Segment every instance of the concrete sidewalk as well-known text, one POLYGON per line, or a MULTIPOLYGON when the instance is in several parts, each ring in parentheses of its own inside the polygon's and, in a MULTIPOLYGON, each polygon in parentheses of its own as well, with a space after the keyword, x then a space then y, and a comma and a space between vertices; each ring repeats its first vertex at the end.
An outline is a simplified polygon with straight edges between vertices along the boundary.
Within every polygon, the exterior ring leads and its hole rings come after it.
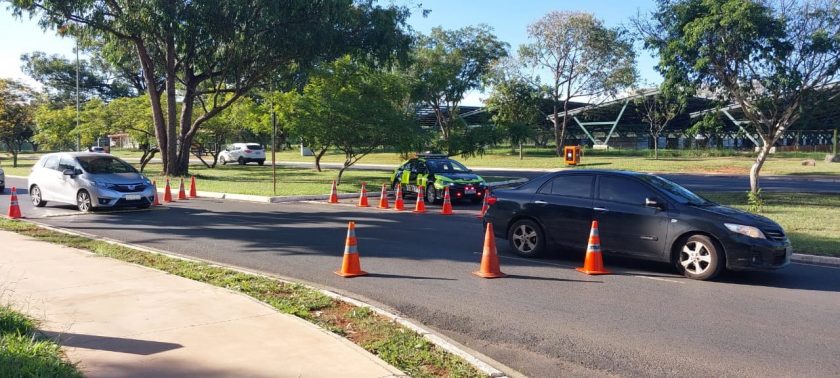
POLYGON ((401 372, 353 343, 303 320, 277 311, 249 297, 220 288, 146 268, 0 230, 0 300, 44 322, 38 327, 45 334, 59 339, 71 361, 78 362, 81 370, 87 377, 155 377, 178 376, 223 377, 241 376, 256 377, 381 377, 403 376, 401 372))

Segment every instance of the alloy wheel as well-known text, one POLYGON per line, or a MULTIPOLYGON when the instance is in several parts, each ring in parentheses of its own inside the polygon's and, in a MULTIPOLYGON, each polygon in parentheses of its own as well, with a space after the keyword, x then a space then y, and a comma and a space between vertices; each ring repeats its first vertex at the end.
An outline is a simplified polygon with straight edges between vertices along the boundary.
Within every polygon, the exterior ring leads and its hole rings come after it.
POLYGON ((512 234, 512 241, 516 249, 524 253, 531 253, 538 245, 538 234, 536 230, 529 225, 525 224, 522 224, 515 228, 512 234))
POLYGON ((679 258, 680 265, 688 272, 695 275, 699 275, 705 273, 711 266, 713 257, 708 246, 701 242, 694 240, 686 243, 681 251, 679 258))

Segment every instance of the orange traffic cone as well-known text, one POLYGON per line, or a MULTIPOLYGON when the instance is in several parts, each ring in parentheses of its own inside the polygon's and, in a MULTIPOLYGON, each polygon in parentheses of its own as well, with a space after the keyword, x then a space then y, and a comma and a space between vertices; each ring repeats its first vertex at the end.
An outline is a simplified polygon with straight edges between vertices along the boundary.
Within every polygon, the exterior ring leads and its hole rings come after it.
POLYGON ((591 227, 591 231, 587 248, 584 266, 575 270, 591 275, 597 275, 610 274, 612 273, 604 269, 600 243, 600 240, 598 228, 598 221, 594 220, 591 227))
POLYGON ((401 184, 397 184, 397 190, 395 195, 395 199, 394 210, 399 211, 405 210, 404 205, 403 195, 402 193, 401 184))
POLYGON ((166 180, 166 184, 164 194, 164 202, 173 202, 172 194, 171 192, 170 181, 168 177, 166 180))
POLYGON ((333 181, 331 191, 329 196, 328 203, 339 203, 337 195, 336 181, 333 181))
POLYGON ((16 188, 12 186, 11 190, 10 201, 8 211, 8 217, 11 219, 15 219, 22 218, 21 210, 20 209, 16 192, 16 188))
POLYGON ((350 221, 348 225, 348 229, 345 246, 343 261, 341 270, 335 272, 337 275, 350 278, 358 276, 367 275, 368 273, 361 270, 360 265, 360 261, 358 253, 357 242, 355 234, 355 222, 350 221))
POLYGON ((424 200, 425 187, 424 186, 420 186, 417 194, 417 198, 415 208, 413 212, 416 213, 424 213, 426 212, 424 200))
POLYGON ((480 212, 477 216, 477 218, 483 218, 489 208, 487 197, 488 199, 490 192, 489 188, 485 190, 484 195, 482 207, 480 212))
POLYGON ((452 215, 453 213, 450 194, 448 185, 445 188, 443 205, 441 210, 441 214, 444 215, 452 215))
POLYGON ((378 208, 386 209, 390 207, 388 201, 386 188, 386 184, 383 184, 382 187, 380 200, 378 208))
POLYGON ((499 278, 507 276, 500 271, 499 259, 498 258, 494 235, 491 223, 488 223, 486 228, 484 245, 481 263, 479 271, 473 272, 476 275, 485 278, 499 278))
POLYGON ((359 207, 369 207, 368 198, 366 188, 366 184, 362 181, 360 195, 358 204, 356 205, 359 207))
POLYGON ((160 206, 161 204, 159 200, 159 198, 156 185, 156 181, 153 180, 152 182, 154 194, 154 199, 152 205, 155 206, 160 206))
POLYGON ((178 197, 178 200, 187 200, 188 198, 186 195, 184 184, 184 179, 182 178, 181 177, 180 181, 178 197))
POLYGON ((194 176, 191 176, 191 180, 189 193, 189 197, 192 198, 196 198, 197 196, 197 190, 195 178, 194 176))

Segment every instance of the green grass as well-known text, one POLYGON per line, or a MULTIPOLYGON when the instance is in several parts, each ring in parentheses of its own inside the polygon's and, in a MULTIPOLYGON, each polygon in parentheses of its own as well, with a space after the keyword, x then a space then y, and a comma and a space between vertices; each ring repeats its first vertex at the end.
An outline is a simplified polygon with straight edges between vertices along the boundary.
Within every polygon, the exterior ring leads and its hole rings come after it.
POLYGON ((60 347, 52 341, 39 337, 36 332, 36 324, 33 320, 5 305, 0 305, 0 377, 82 377, 81 373, 76 369, 75 365, 66 361, 60 347))
POLYGON ((355 307, 347 303, 330 298, 322 293, 299 284, 282 282, 270 278, 239 272, 229 269, 198 262, 187 261, 110 244, 102 241, 47 230, 26 222, 8 220, 0 218, 0 229, 17 232, 41 240, 90 251, 100 255, 152 268, 183 277, 240 292, 270 305, 279 311, 300 317, 347 338, 413 377, 437 377, 441 376, 480 377, 481 373, 462 359, 437 347, 418 334, 395 323, 365 308, 355 307))
MULTIPOLYGON (((799 253, 840 257, 840 200, 840 195, 834 194, 792 193, 763 193, 762 197, 765 203, 761 214, 779 223, 785 230, 790 239, 795 251, 799 253)), ((733 193, 702 193, 706 198, 725 205, 748 210, 746 193, 733 193)))

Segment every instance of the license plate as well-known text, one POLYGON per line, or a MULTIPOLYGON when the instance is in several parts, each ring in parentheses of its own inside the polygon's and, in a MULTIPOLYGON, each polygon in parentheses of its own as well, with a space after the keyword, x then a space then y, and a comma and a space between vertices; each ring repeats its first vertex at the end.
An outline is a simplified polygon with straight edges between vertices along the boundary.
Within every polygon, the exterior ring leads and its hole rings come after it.
POLYGON ((468 188, 466 189, 465 190, 465 194, 475 194, 477 190, 468 188))
POLYGON ((139 200, 143 197, 140 195, 125 195, 125 199, 129 201, 132 201, 139 200))

